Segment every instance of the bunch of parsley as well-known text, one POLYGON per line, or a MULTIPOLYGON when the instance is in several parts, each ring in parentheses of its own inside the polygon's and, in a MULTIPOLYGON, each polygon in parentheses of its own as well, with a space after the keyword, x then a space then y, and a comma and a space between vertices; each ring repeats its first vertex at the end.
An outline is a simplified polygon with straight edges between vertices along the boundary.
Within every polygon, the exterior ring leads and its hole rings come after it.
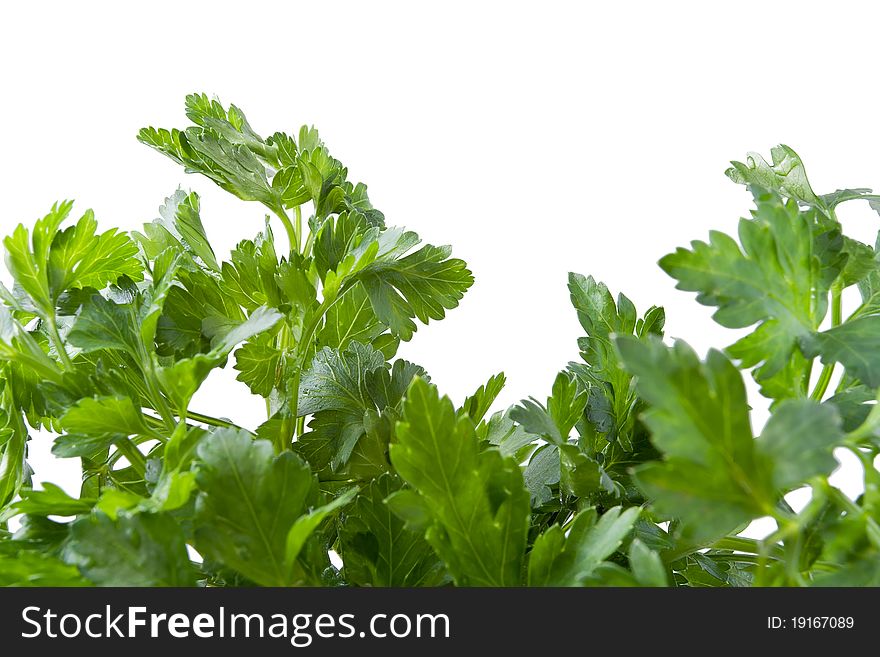
POLYGON ((874 464, 880 445, 880 258, 878 250, 843 235, 834 207, 850 199, 878 200, 863 188, 816 196, 794 151, 777 147, 770 164, 754 154, 727 174, 753 191, 756 208, 739 225, 738 239, 718 232, 662 259, 661 266, 729 328, 756 327, 749 335, 702 360, 684 342, 663 343, 664 311, 654 306, 640 316, 628 298, 583 275, 570 275, 571 298, 585 332, 577 361, 558 374, 546 404, 530 399, 504 412, 488 414, 506 379, 496 374, 458 407, 437 392, 422 367, 394 357, 400 343, 456 306, 474 279, 448 247, 421 245, 416 233, 391 226, 311 128, 261 138, 236 107, 195 94, 186 99, 186 130, 143 129, 138 139, 241 199, 261 202, 285 230, 290 251, 279 254, 270 224, 220 262, 206 237, 198 194, 176 191, 142 233, 100 232, 90 210, 74 223, 71 203, 59 203, 30 229, 20 225, 3 243, 14 286, 0 290, 0 579, 3 585, 412 586, 700 586, 880 584, 880 476, 874 464), (267 420, 253 431, 199 412, 190 402, 211 371, 232 362, 241 383, 266 400, 267 420), (28 428, 50 430, 56 457, 81 459, 83 483, 77 498, 50 484, 33 490, 27 458, 28 428), (836 447, 851 450, 864 465, 865 493, 854 501, 829 483, 836 447), (755 437, 741 371, 749 370, 771 402, 772 416, 755 437), (739 536, 752 520, 770 516, 779 528, 760 542, 739 536), (844 318, 842 291, 857 285, 863 302, 844 318), (784 499, 787 492, 809 487, 809 502, 796 512, 784 499))

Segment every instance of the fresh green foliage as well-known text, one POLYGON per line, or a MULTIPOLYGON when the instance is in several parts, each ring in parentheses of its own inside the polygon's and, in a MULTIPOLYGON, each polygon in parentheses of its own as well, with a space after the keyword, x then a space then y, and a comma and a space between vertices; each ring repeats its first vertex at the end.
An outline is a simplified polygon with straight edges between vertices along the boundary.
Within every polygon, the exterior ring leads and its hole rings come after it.
POLYGON ((58 203, 29 229, 21 224, 4 242, 12 289, 0 286, 0 582, 9 586, 616 586, 878 585, 880 581, 880 474, 874 464, 880 450, 880 259, 878 249, 845 236, 835 211, 842 202, 861 198, 880 208, 880 198, 861 188, 815 194, 798 155, 785 145, 733 164, 727 176, 749 187, 756 205, 733 237, 718 232, 662 258, 659 265, 726 327, 750 330, 728 347, 700 357, 685 342, 664 343, 665 312, 656 306, 640 314, 630 299, 590 277, 570 274, 568 292, 584 333, 577 343, 580 359, 559 372, 546 399, 529 398, 506 410, 492 411, 507 379, 496 373, 458 406, 434 387, 423 367, 396 357, 399 344, 458 305, 474 278, 446 246, 422 245, 414 232, 390 226, 312 128, 260 137, 240 109, 199 94, 186 98, 187 129, 142 129, 139 140, 243 200, 260 202, 270 214, 224 258, 211 246, 199 194, 177 189, 141 232, 99 231, 92 211, 71 223, 72 202, 58 203), (192 401, 212 370, 234 367, 242 392, 265 398, 266 421, 254 428, 199 412, 192 401), (28 442, 51 439, 55 457, 80 459, 84 484, 75 496, 48 482, 33 486, 28 442), (854 500, 828 482, 841 448, 854 453, 864 466, 865 493, 854 500), (754 429, 743 371, 748 369, 772 408, 766 425, 754 429), (741 535, 750 522, 769 516, 778 527, 761 541, 741 535), (845 315, 842 291, 857 286, 863 303, 845 315), (785 496, 802 488, 809 500, 795 511, 785 496))
POLYGON ((397 428, 397 441, 391 447, 391 459, 400 476, 413 488, 399 491, 389 499, 392 509, 407 520, 408 527, 424 529, 427 540, 447 565, 455 582, 467 586, 511 586, 519 583, 525 555, 529 515, 529 502, 518 463, 493 450, 481 451, 470 416, 457 417, 452 402, 447 398, 440 398, 435 388, 417 379, 409 388, 401 422, 397 428))
POLYGON ((341 495, 325 506, 318 506, 318 482, 312 477, 308 465, 288 450, 276 456, 270 441, 254 440, 245 431, 222 428, 203 440, 198 447, 196 481, 199 491, 195 502, 194 531, 195 545, 205 557, 234 569, 253 582, 268 586, 286 586, 309 579, 296 562, 304 545, 323 518, 340 506, 350 501, 353 495, 341 495))
POLYGON ((701 540, 721 537, 745 522, 775 513, 774 503, 785 493, 819 475, 829 475, 838 464, 831 455, 832 448, 841 443, 843 436, 836 408, 807 399, 781 401, 758 441, 752 435, 744 385, 740 373, 723 353, 712 350, 704 363, 684 342, 677 342, 671 349, 656 340, 642 341, 620 336, 617 344, 628 368, 638 376, 638 390, 650 406, 644 417, 656 446, 664 453, 664 461, 641 465, 636 474, 642 488, 653 498, 656 510, 680 521, 683 534, 701 540))

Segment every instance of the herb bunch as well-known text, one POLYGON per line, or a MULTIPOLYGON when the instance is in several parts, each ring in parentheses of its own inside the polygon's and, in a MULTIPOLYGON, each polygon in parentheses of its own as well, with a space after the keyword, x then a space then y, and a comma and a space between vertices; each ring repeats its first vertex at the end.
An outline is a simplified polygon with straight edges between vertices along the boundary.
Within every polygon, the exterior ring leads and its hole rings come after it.
POLYGON ((880 447, 880 257, 877 249, 845 236, 834 210, 843 201, 879 199, 863 188, 815 195, 794 150, 777 146, 770 163, 754 154, 727 173, 752 191, 756 206, 734 237, 717 232, 660 260, 661 266, 727 327, 755 330, 702 360, 685 342, 663 342, 664 310, 655 306, 640 315, 630 300, 589 277, 569 275, 571 299, 586 335, 578 341, 580 358, 558 374, 546 403, 532 399, 489 415, 506 379, 496 374, 459 406, 441 395, 420 366, 395 357, 400 343, 456 306, 474 279, 449 248, 421 244, 415 232, 388 226, 361 183, 352 182, 312 128, 260 137, 240 110, 198 94, 186 98, 187 129, 142 129, 138 140, 245 201, 259 201, 269 211, 264 229, 220 261, 208 241, 198 194, 179 190, 166 199, 156 219, 139 232, 99 231, 91 210, 72 222, 72 203, 58 203, 29 229, 21 225, 3 242, 14 285, 0 293, 0 584, 49 586, 617 586, 879 585, 880 577, 880 477, 874 462, 880 447), (234 366, 239 382, 265 399, 267 420, 253 431, 200 412, 191 401, 211 371, 234 366), (50 431, 56 457, 81 459, 83 483, 77 498, 48 483, 32 489, 27 449, 30 429, 50 431), (829 483, 836 448, 849 449, 864 464, 865 494, 853 500, 829 483), (770 419, 756 437, 742 375, 748 369, 772 403, 770 419), (752 520, 773 518, 778 529, 761 541, 740 536, 752 520), (796 512, 785 500, 786 493, 807 487, 810 501, 796 512), (844 314, 842 292, 857 285, 862 304, 844 314), (280 254, 271 225, 283 228, 289 248, 280 254))

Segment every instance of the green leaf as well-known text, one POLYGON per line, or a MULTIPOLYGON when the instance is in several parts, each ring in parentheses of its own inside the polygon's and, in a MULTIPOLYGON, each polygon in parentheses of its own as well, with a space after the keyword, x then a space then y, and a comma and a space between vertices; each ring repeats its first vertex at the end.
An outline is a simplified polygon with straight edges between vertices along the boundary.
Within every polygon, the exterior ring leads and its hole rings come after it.
POLYGON ((167 198, 159 210, 160 217, 152 222, 144 225, 144 234, 132 233, 150 260, 169 247, 189 254, 195 267, 207 269, 219 273, 220 268, 206 234, 200 215, 200 202, 198 194, 194 192, 188 193, 180 189, 167 198))
POLYGON ((570 433, 583 414, 587 403, 587 391, 580 386, 576 378, 568 372, 560 372, 555 379, 551 395, 548 399, 546 408, 535 399, 525 400, 511 410, 510 418, 521 424, 528 433, 543 436, 552 443, 558 445, 566 443, 570 433))
POLYGON ((185 409, 195 393, 213 369, 224 363, 229 353, 240 343, 271 329, 283 317, 278 311, 265 307, 258 307, 243 321, 208 322, 206 332, 211 334, 213 347, 208 353, 197 354, 191 358, 178 360, 158 371, 157 376, 164 390, 169 395, 176 409, 185 409))
POLYGON ((140 513, 132 514, 120 513, 116 521, 99 512, 76 521, 71 527, 70 538, 64 550, 64 560, 78 567, 85 577, 99 586, 163 586, 175 587, 195 585, 195 574, 187 554, 185 540, 180 526, 168 514, 140 513))
POLYGON ((583 415, 587 401, 587 391, 582 388, 575 377, 567 372, 560 372, 554 381, 551 395, 547 400, 547 410, 562 437, 567 438, 571 431, 583 415))
POLYGON ((91 288, 100 289, 124 276, 134 281, 143 279, 143 267, 136 257, 139 251, 128 235, 111 229, 97 236, 97 222, 89 209, 75 225, 57 233, 53 239, 48 261, 48 280, 53 299, 57 300, 61 293, 72 288, 91 288))
POLYGON ((175 277, 180 263, 179 252, 173 249, 167 249, 154 259, 152 274, 153 278, 152 285, 144 290, 141 295, 138 316, 139 333, 142 343, 151 351, 153 350, 160 316, 164 309, 164 305, 175 281, 175 277))
POLYGON ((614 494, 617 489, 597 460, 594 452, 585 453, 588 448, 580 440, 578 446, 569 442, 569 435, 574 426, 582 421, 588 401, 588 392, 579 379, 569 372, 562 372, 557 375, 546 408, 535 400, 525 400, 510 410, 510 418, 519 423, 526 435, 541 436, 551 444, 536 450, 531 456, 524 472, 524 478, 532 499, 532 505, 539 507, 554 499, 554 491, 561 482, 563 492, 580 497, 587 497, 603 489, 614 494))
POLYGON ((395 516, 404 521, 404 528, 418 533, 423 536, 425 531, 431 526, 432 516, 429 508, 424 498, 414 491, 405 487, 390 494, 384 501, 395 516))
POLYGON ((37 552, 49 556, 59 556, 65 542, 69 535, 69 524, 55 521, 45 516, 37 515, 23 515, 18 518, 20 526, 13 536, 0 531, 0 555, 23 555, 29 552, 37 552))
POLYGON ((581 512, 574 521, 567 536, 559 525, 554 525, 537 538, 529 557, 528 586, 580 586, 606 558, 614 553, 629 534, 641 510, 635 507, 624 510, 615 506, 598 518, 594 508, 581 512))
POLYGON ((756 448, 773 464, 772 485, 778 490, 788 491, 806 482, 816 475, 830 475, 838 465, 832 454, 833 448, 842 444, 844 436, 839 415, 834 405, 820 404, 811 400, 784 400, 777 406, 757 441, 756 448))
POLYGON ((337 469, 348 462, 353 452, 367 430, 365 414, 396 407, 413 377, 425 375, 423 368, 403 360, 395 361, 390 372, 386 368, 383 355, 371 347, 352 341, 344 352, 327 348, 320 351, 302 377, 299 390, 298 412, 300 416, 315 415, 309 425, 311 431, 304 435, 298 448, 302 451, 317 442, 329 447, 331 468, 337 469))
POLYGON ((856 240, 843 236, 843 243, 842 252, 846 254, 846 263, 840 277, 840 282, 842 289, 849 287, 862 281, 878 272, 878 264, 875 252, 873 248, 856 240))
POLYGON ((185 102, 186 110, 186 116, 197 125, 212 129, 233 143, 241 143, 257 149, 265 148, 266 144, 262 138, 254 132, 242 111, 234 105, 230 105, 226 111, 218 99, 208 99, 207 94, 199 94, 195 93, 187 95, 185 102))
POLYGON ((262 306, 253 310, 243 322, 231 322, 225 321, 221 324, 216 323, 206 327, 206 333, 211 334, 212 353, 218 357, 222 354, 224 356, 234 349, 238 344, 274 327, 277 322, 284 316, 276 310, 262 306))
POLYGON ((272 190, 267 179, 267 168, 246 145, 232 142, 208 128, 191 127, 183 131, 151 128, 143 128, 138 134, 138 140, 162 153, 185 167, 188 172, 200 173, 211 179, 220 187, 244 200, 257 200, 269 206, 277 205, 280 201, 280 194, 272 190))
POLYGON ((165 443, 163 453, 165 470, 169 472, 178 471, 188 467, 195 457, 198 446, 209 432, 199 427, 188 427, 180 422, 165 443))
POLYGON ((732 166, 724 173, 736 183, 772 190, 796 201, 827 211, 827 207, 813 191, 809 183, 802 161, 795 151, 788 146, 780 144, 771 149, 772 162, 768 163, 759 153, 749 152, 745 163, 733 161, 732 166))
POLYGON ((84 579, 77 568, 65 563, 56 557, 35 551, 21 550, 14 554, 4 554, 0 551, 0 587, 79 587, 92 585, 92 583, 84 579))
POLYGON ((347 171, 338 161, 332 158, 318 138, 316 130, 303 127, 299 135, 299 147, 292 137, 279 132, 264 140, 251 128, 242 111, 232 104, 227 111, 219 101, 210 99, 204 94, 192 94, 186 98, 186 115, 195 125, 184 130, 145 128, 138 133, 139 141, 157 150, 185 167, 186 171, 200 173, 211 179, 222 188, 245 200, 258 200, 276 212, 285 207, 295 207, 311 199, 315 201, 317 217, 325 218, 329 212, 356 211, 370 218, 381 218, 381 214, 371 208, 363 185, 354 186, 346 180, 347 171))
POLYGON ((102 434, 94 435, 64 434, 57 437, 53 443, 51 451, 53 455, 64 458, 83 457, 93 460, 99 460, 107 457, 106 452, 120 438, 120 434, 102 434))
POLYGON ((198 451, 197 483, 200 491, 196 499, 195 538, 197 550, 206 557, 223 563, 258 584, 266 586, 289 586, 296 583, 299 575, 294 564, 288 563, 288 536, 298 519, 305 514, 313 495, 314 480, 307 465, 289 451, 276 456, 270 441, 252 439, 246 432, 229 429, 218 429, 200 443, 198 451))
POLYGON ((69 216, 73 203, 68 201, 54 205, 50 213, 35 223, 32 234, 20 224, 11 236, 4 240, 7 266, 19 286, 30 298, 39 315, 44 319, 54 318, 56 304, 63 293, 73 288, 102 288, 124 276, 136 281, 143 279, 143 267, 137 259, 137 248, 128 236, 114 229, 96 235, 97 225, 93 211, 89 210, 75 224, 62 231, 59 226, 69 216))
POLYGON ((179 411, 187 408, 193 396, 214 368, 218 367, 223 361, 226 356, 213 353, 199 354, 191 358, 179 360, 158 370, 156 375, 162 389, 166 393, 174 408, 179 411))
POLYGON ((156 333, 157 353, 161 356, 191 357, 210 349, 210 339, 203 331, 203 321, 209 317, 221 317, 240 322, 246 317, 241 308, 216 278, 202 271, 189 271, 182 267, 176 273, 176 283, 168 292, 158 324, 156 333))
POLYGON ((402 359, 397 359, 391 365, 390 369, 386 367, 371 371, 366 378, 367 392, 379 411, 397 407, 400 403, 409 388, 410 384, 415 377, 419 377, 428 382, 430 378, 422 367, 402 359))
POLYGON ((869 188, 839 189, 829 194, 817 195, 813 190, 808 180, 802 160, 794 150, 788 146, 781 144, 771 148, 771 162, 769 163, 759 154, 752 152, 748 153, 746 163, 732 161, 732 167, 725 172, 730 179, 739 184, 759 187, 775 191, 800 203, 813 207, 831 217, 836 206, 848 200, 862 199, 870 201, 873 208, 879 197, 872 194, 869 188))
POLYGON ((877 554, 873 554, 847 564, 835 572, 823 575, 816 579, 814 586, 821 587, 875 587, 880 586, 880 559, 878 559, 877 554))
POLYGON ((391 261, 378 261, 365 268, 358 276, 370 299, 377 317, 404 341, 410 340, 416 328, 413 318, 417 318, 426 325, 431 320, 439 320, 445 318, 445 311, 456 307, 467 289, 473 284, 473 277, 462 260, 449 257, 450 247, 438 247, 427 245, 407 256, 391 261))
POLYGON ((247 342, 235 352, 235 369, 239 372, 236 379, 247 384, 252 393, 263 396, 267 398, 275 387, 280 375, 279 369, 282 361, 282 355, 280 350, 271 345, 254 342, 247 342))
POLYGON ((339 533, 346 580, 350 583, 361 586, 396 587, 433 586, 440 583, 444 576, 442 565, 424 536, 424 532, 419 532, 406 528, 406 521, 399 516, 400 506, 393 511, 385 501, 389 496, 402 490, 402 481, 394 475, 386 474, 376 479, 358 495, 353 505, 347 511, 339 533))
POLYGON ((24 329, 19 321, 14 318, 10 309, 4 305, 0 305, 0 359, 10 361, 22 367, 22 373, 26 376, 35 376, 48 382, 57 383, 62 382, 62 373, 55 361, 47 355, 43 348, 33 335, 24 329))
POLYGON ((83 398, 60 418, 62 428, 67 432, 89 435, 104 435, 117 434, 128 435, 148 433, 141 409, 135 406, 131 399, 127 397, 108 397, 83 398))
MULTIPOLYGON (((542 437, 555 445, 565 444, 569 436, 562 434, 547 409, 539 401, 533 399, 522 400, 519 405, 510 409, 510 419, 516 422, 529 434, 542 437)), ((586 395, 583 396, 585 402, 586 395)))
POLYGON ((317 354, 308 370, 303 374, 300 385, 298 408, 300 415, 306 415, 328 410, 364 409, 371 404, 366 386, 366 379, 368 374, 385 366, 385 360, 381 353, 365 345, 354 342, 343 352, 328 348, 323 349, 317 354))
POLYGON ((862 304, 850 316, 848 321, 860 317, 880 313, 880 251, 880 233, 879 233, 873 250, 874 258, 873 262, 874 266, 872 270, 858 282, 858 287, 862 301, 862 304))
POLYGON ((317 295, 313 280, 313 269, 311 260, 293 252, 288 259, 282 259, 277 268, 275 276, 275 282, 284 301, 301 312, 317 307, 317 295))
POLYGON ((357 496, 358 488, 352 488, 345 492, 337 495, 333 500, 312 510, 308 513, 298 518, 288 532, 286 541, 285 566, 288 570, 292 569, 306 542, 324 520, 329 516, 350 503, 357 496))
MULTIPOLYGON (((379 242, 380 230, 371 228, 363 218, 354 213, 343 213, 336 217, 331 217, 323 225, 315 240, 314 253, 315 266, 326 287, 328 274, 335 274, 331 279, 358 272, 378 255, 380 246, 379 242)), ((418 242, 417 236, 411 232, 403 233, 396 231, 386 233, 383 237, 383 242, 395 244, 399 242, 403 250, 410 248, 418 242)))
POLYGON ((880 387, 880 332, 880 315, 869 315, 850 320, 839 326, 831 328, 825 331, 804 336, 801 340, 802 349, 808 357, 820 356, 822 362, 826 364, 838 362, 843 364, 848 374, 871 388, 880 387))
POLYGON ((95 510, 107 515, 111 519, 116 521, 121 513, 125 511, 133 511, 138 510, 145 499, 139 495, 120 489, 111 488, 103 491, 95 506, 95 510))
POLYGON ((554 499, 554 490, 561 481, 561 464, 558 446, 548 444, 540 447, 534 451, 523 473, 524 484, 530 495, 530 506, 539 508, 554 499))
POLYGON ((521 449, 532 445, 540 437, 529 433, 519 424, 510 417, 510 411, 494 413, 485 427, 485 439, 489 444, 497 446, 503 457, 514 457, 521 449))
MULTIPOLYGON (((394 434, 394 427, 399 415, 397 408, 385 408, 380 412, 369 410, 364 413, 363 420, 365 435, 359 439, 348 460, 344 467, 337 469, 334 476, 344 476, 352 480, 369 481, 383 474, 392 470, 388 455, 388 448, 394 434)), ((327 473, 323 470, 320 476, 327 473)))
POLYGON ((124 351, 137 360, 142 359, 141 344, 137 328, 136 310, 133 304, 118 304, 105 298, 99 294, 94 294, 85 303, 67 338, 70 343, 79 348, 85 353, 106 349, 124 351))
POLYGON ((665 319, 664 309, 652 306, 642 318, 638 318, 634 304, 623 294, 619 294, 616 302, 605 284, 575 273, 570 273, 568 285, 572 303, 577 312, 579 320, 587 335, 577 340, 584 363, 569 363, 569 370, 576 375, 584 388, 589 388, 586 411, 589 423, 608 441, 618 441, 626 450, 632 450, 634 420, 639 409, 632 389, 631 376, 623 367, 614 348, 612 338, 616 335, 662 335, 665 319))
MULTIPOLYGON (((718 232, 710 233, 710 242, 692 242, 692 250, 680 249, 662 259, 659 264, 670 275, 678 280, 677 289, 699 292, 697 302, 719 308, 714 315, 716 321, 727 328, 742 328, 758 324, 758 329, 729 347, 729 353, 740 360, 743 367, 761 366, 754 372, 760 383, 783 371, 792 356, 797 340, 811 334, 823 319, 826 309, 829 286, 842 264, 833 265, 828 261, 838 261, 836 252, 825 253, 825 265, 814 253, 814 233, 819 230, 815 212, 800 212, 794 200, 784 203, 774 194, 762 193, 756 197, 757 208, 752 219, 742 219, 738 227, 742 248, 730 237, 718 232)), ((787 396, 794 396, 802 383, 803 369, 797 369, 787 384, 787 396)))
POLYGON ((195 473, 188 471, 183 472, 167 472, 161 477, 145 508, 154 508, 160 511, 172 511, 184 507, 189 501, 191 496, 196 489, 195 473))
POLYGON ((473 422, 477 423, 481 422, 502 390, 506 382, 506 378, 503 372, 493 376, 483 385, 478 388, 473 395, 469 396, 463 404, 459 412, 467 414, 473 422))
POLYGON ((754 518, 774 514, 774 505, 782 494, 803 484, 816 475, 829 475, 836 465, 831 449, 842 442, 843 434, 835 407, 808 400, 786 400, 777 406, 760 439, 753 440, 743 383, 740 374, 722 353, 712 350, 704 363, 681 341, 669 349, 656 339, 643 342, 622 337, 616 342, 626 365, 638 377, 637 390, 652 405, 643 418, 652 432, 652 442, 664 453, 665 461, 641 466, 636 471, 636 480, 660 511, 685 523, 685 534, 697 541, 719 536, 754 518))
POLYGON ((27 229, 22 225, 18 225, 12 235, 3 239, 6 250, 6 266, 18 284, 27 294, 44 318, 54 313, 54 301, 48 278, 48 267, 51 245, 62 222, 69 216, 73 205, 72 200, 54 204, 48 215, 35 222, 31 237, 27 229))
POLYGON ((261 306, 279 307, 282 303, 282 292, 278 284, 277 276, 279 268, 279 262, 274 246, 274 238, 268 222, 264 231, 257 236, 255 240, 244 240, 238 243, 231 256, 231 261, 222 263, 222 292, 248 311, 252 311, 261 306))
POLYGON ((843 430, 848 433, 857 429, 866 420, 876 398, 872 391, 863 385, 856 385, 844 391, 834 395, 823 402, 834 406, 840 416, 843 430))
POLYGON ((13 414, 5 416, 6 423, 2 430, 3 442, 0 446, 0 514, 8 503, 12 501, 22 488, 29 483, 30 470, 27 464, 27 446, 28 436, 20 415, 17 410, 13 414))
POLYGON ((343 295, 359 283, 366 294, 376 318, 391 330, 393 335, 404 341, 410 340, 416 328, 415 318, 426 324, 432 319, 443 319, 445 311, 455 307, 474 280, 463 261, 449 257, 450 248, 427 245, 406 255, 420 241, 415 233, 397 228, 380 229, 359 215, 348 212, 327 221, 321 228, 314 247, 316 269, 323 280, 325 299, 343 295))
POLYGON ((665 456, 665 462, 643 465, 636 470, 637 482, 662 513, 679 518, 685 523, 686 532, 696 540, 720 536, 744 522, 765 515, 771 515, 775 501, 768 464, 757 452, 751 429, 745 390, 740 373, 722 353, 711 349, 704 364, 689 346, 679 340, 669 349, 657 339, 642 341, 629 337, 620 337, 616 343, 626 367, 637 376, 637 391, 651 405, 643 418, 652 432, 651 441, 665 456))
POLYGON ((391 460, 401 477, 423 497, 431 513, 432 523, 425 536, 446 564, 456 583, 463 586, 512 586, 520 583, 529 516, 529 503, 519 468, 514 461, 505 459, 495 450, 481 452, 472 421, 466 417, 456 418, 454 407, 448 398, 440 398, 435 388, 417 377, 411 385, 404 404, 403 419, 397 426, 397 442, 391 445, 391 460))
POLYGON ((577 497, 588 498, 603 491, 616 496, 618 492, 613 481, 599 462, 573 445, 559 446, 561 473, 560 481, 566 492, 577 497))
POLYGON ((353 342, 368 344, 382 352, 386 359, 392 358, 397 350, 400 340, 387 332, 387 327, 380 322, 373 311, 370 300, 361 284, 357 283, 347 292, 327 311, 323 324, 316 334, 317 347, 328 347, 344 350, 353 342))
POLYGON ((658 587, 669 587, 668 574, 660 556, 636 538, 632 541, 628 555, 630 567, 636 579, 641 586, 658 587))
POLYGON ((12 509, 17 513, 44 516, 54 515, 65 516, 73 516, 89 512, 96 500, 84 498, 80 499, 71 497, 58 486, 49 482, 44 482, 42 490, 25 489, 21 491, 21 499, 12 505, 12 509))

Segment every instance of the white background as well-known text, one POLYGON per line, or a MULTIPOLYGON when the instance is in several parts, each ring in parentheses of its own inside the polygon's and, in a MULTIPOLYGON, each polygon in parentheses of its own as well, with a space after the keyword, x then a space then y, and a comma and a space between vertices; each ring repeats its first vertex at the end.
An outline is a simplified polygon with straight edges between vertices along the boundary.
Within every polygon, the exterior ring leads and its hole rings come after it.
MULTIPOLYGON (((505 370, 509 382, 499 407, 529 395, 545 398, 556 371, 577 357, 576 338, 582 333, 568 301, 566 272, 590 274, 632 297, 641 311, 652 303, 666 306, 669 336, 684 337, 700 351, 730 344, 736 336, 712 323, 710 309, 699 306, 655 265, 660 256, 716 228, 730 233, 749 208, 749 194, 722 176, 728 160, 784 142, 799 151, 820 194, 843 186, 879 186, 877 6, 869 3, 754 2, 519 3, 515 2, 212 2, 91 3, 49 2, 6 3, 0 13, 1 234, 43 215, 55 199, 76 198, 78 211, 93 207, 103 228, 133 229, 155 217, 157 207, 179 184, 199 191, 207 230, 219 256, 260 229, 264 210, 258 204, 241 202, 136 142, 135 134, 141 126, 182 127, 184 94, 202 90, 239 105, 262 135, 315 123, 330 148, 368 188, 390 224, 407 225, 432 243, 450 243, 475 273, 477 283, 445 321, 421 329, 400 354, 425 366, 443 391, 459 401, 494 372, 505 370)), ((250 427, 262 421, 263 406, 230 373, 213 379, 198 399, 197 409, 229 416, 250 427)), ((37 437, 30 448, 38 477, 77 491, 78 462, 51 462, 47 437, 37 437)), ((871 243, 879 221, 866 207, 845 206, 841 217, 852 234, 871 243)), ((859 470, 847 467, 836 478, 853 495, 860 486, 859 470)), ((757 430, 763 421, 762 401, 755 397, 757 430)))

